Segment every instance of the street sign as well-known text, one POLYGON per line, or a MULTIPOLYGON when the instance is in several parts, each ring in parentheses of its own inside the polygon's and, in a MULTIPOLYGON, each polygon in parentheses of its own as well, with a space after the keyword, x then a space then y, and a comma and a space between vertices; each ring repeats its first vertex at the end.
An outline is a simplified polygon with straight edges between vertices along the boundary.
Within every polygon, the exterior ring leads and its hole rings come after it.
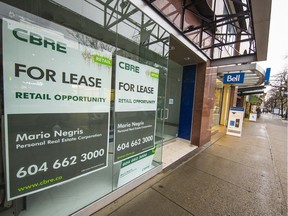
POLYGON ((270 81, 270 76, 271 68, 267 68, 265 74, 265 85, 269 85, 270 81))

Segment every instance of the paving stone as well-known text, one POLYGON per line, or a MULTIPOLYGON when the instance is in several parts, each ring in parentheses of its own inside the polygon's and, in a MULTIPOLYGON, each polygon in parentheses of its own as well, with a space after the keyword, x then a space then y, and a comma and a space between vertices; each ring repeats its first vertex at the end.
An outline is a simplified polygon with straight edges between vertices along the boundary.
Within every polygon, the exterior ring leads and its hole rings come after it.
POLYGON ((228 142, 224 143, 222 142, 218 142, 213 145, 218 145, 227 147, 228 148, 232 148, 232 150, 235 150, 243 152, 244 153, 253 154, 257 153, 256 154, 264 157, 271 158, 271 152, 270 148, 262 147, 264 146, 255 145, 255 143, 253 143, 253 145, 249 144, 250 143, 244 144, 241 142, 228 142))
POLYGON ((179 168, 169 176, 152 187, 171 200, 184 208, 188 211, 197 216, 212 215, 250 215, 250 212, 260 211, 258 215, 264 215, 272 211, 277 213, 281 207, 274 206, 272 210, 266 208, 256 209, 252 206, 249 206, 259 202, 261 205, 267 197, 263 195, 259 196, 254 193, 250 192, 216 177, 186 165, 179 168))
POLYGON ((260 169, 264 171, 271 172, 272 169, 273 171, 273 164, 271 160, 266 157, 259 155, 257 155, 257 152, 251 153, 241 153, 236 149, 226 148, 223 146, 218 145, 214 145, 205 151, 208 153, 224 158, 228 159, 232 161, 240 163, 244 165, 252 167, 256 169, 260 169))
POLYGON ((246 138, 242 138, 244 137, 244 135, 240 138, 227 135, 220 140, 216 142, 216 144, 229 145, 234 145, 247 146, 251 146, 251 144, 252 142, 254 147, 264 148, 268 150, 270 150, 269 140, 267 140, 267 137, 257 136, 246 136, 246 138), (242 140, 245 139, 245 142, 242 140))
POLYGON ((274 173, 274 171, 269 172, 257 169, 252 168, 238 163, 233 161, 203 152, 200 156, 194 158, 185 164, 190 166, 231 183, 240 187, 248 191, 261 193, 262 194, 276 198, 277 198, 277 185, 274 173))
POLYGON ((193 214, 191 214, 176 204, 167 199, 162 195, 154 190, 150 188, 119 209, 109 215, 112 216, 158 216, 162 215, 169 216, 190 216, 193 214))

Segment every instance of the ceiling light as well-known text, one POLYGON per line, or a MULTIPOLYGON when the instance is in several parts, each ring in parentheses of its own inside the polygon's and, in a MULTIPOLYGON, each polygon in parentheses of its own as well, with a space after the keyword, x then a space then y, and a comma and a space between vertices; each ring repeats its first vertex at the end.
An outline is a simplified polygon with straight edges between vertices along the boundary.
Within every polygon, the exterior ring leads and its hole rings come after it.
POLYGON ((169 50, 170 49, 171 50, 175 50, 175 47, 174 46, 170 46, 169 50))

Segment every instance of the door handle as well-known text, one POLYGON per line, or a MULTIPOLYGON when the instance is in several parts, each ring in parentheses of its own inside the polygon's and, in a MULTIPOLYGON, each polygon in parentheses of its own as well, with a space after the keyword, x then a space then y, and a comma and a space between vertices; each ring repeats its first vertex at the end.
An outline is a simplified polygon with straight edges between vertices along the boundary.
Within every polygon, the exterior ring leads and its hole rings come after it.
POLYGON ((163 113, 164 109, 161 109, 160 114, 160 119, 163 120, 163 113))
POLYGON ((164 119, 167 120, 169 117, 169 109, 167 108, 165 108, 165 111, 166 115, 164 119))

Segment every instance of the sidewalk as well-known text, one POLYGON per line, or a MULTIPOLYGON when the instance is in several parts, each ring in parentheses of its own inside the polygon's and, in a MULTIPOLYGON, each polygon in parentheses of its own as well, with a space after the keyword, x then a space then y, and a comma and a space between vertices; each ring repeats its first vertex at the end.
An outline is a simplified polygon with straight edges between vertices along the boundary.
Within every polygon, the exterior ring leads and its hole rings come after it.
POLYGON ((264 216, 287 215, 287 121, 283 121, 277 116, 270 114, 262 114, 261 118, 255 122, 245 121, 241 138, 230 136, 225 136, 219 139, 212 145, 207 144, 206 146, 202 147, 203 151, 172 170, 159 174, 101 210, 92 215, 94 216, 106 215, 117 216, 148 216, 169 215, 173 216, 184 215, 204 216, 211 215, 239 215, 264 216))

